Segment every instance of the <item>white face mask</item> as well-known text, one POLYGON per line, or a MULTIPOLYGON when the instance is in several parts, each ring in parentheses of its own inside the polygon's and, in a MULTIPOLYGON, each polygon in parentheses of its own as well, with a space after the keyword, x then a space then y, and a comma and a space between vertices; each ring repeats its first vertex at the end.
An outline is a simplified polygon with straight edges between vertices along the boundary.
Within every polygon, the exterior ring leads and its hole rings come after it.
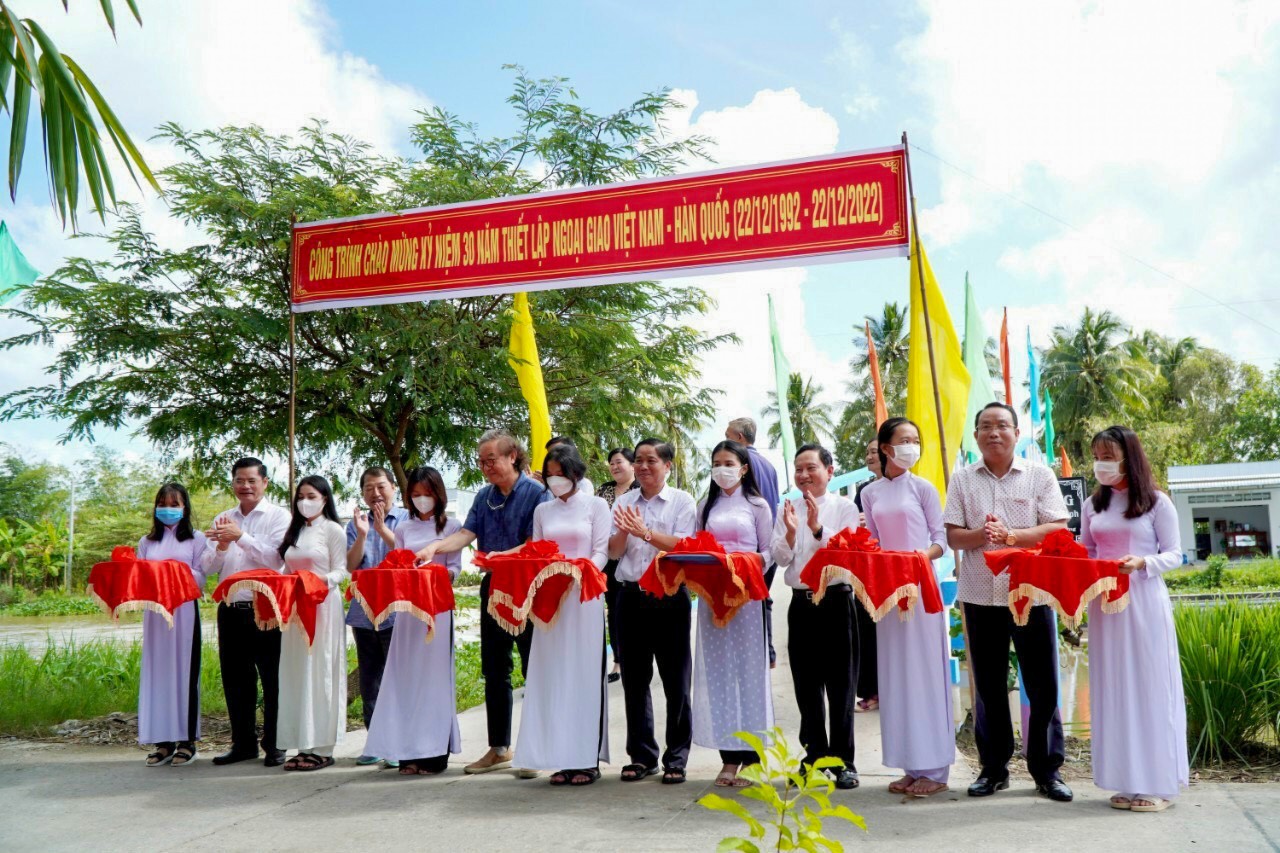
POLYGON ((573 491, 575 487, 575 483, 571 480, 562 476, 550 476, 546 478, 547 486, 554 496, 558 497, 562 497, 573 491))
POLYGON ((412 502, 415 508, 420 515, 425 516, 430 515, 434 509, 435 505, 435 499, 430 496, 416 496, 412 498, 412 502))
POLYGON ((907 470, 913 467, 919 460, 921 456, 921 450, 919 445, 915 444, 892 445, 893 457, 892 455, 891 460, 895 465, 903 470, 907 470))
POLYGON ((717 466, 712 469, 711 475, 713 480, 721 489, 730 489, 737 485, 742 478, 744 470, 740 467, 728 466, 717 466))
POLYGON ((297 502, 297 510, 307 519, 312 519, 321 514, 325 506, 325 501, 322 499, 299 499, 297 502))
POLYGON ((1095 461, 1093 465, 1095 477, 1100 484, 1107 486, 1113 486, 1120 482, 1124 477, 1121 461, 1095 461))

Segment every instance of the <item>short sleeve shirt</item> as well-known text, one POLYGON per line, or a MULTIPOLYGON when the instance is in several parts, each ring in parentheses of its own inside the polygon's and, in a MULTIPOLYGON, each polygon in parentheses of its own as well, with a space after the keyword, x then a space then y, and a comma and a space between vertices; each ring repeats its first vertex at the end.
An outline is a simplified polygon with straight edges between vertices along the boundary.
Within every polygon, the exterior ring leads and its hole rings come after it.
MULTIPOLYGON (((996 515, 1009 529, 1024 529, 1055 521, 1065 521, 1069 516, 1057 479, 1050 468, 1015 456, 1009 471, 999 478, 987 468, 983 460, 956 470, 951 476, 943 518, 944 524, 974 530, 982 526, 988 514, 996 515)), ((993 576, 983 557, 983 551, 1007 547, 1002 544, 987 544, 981 549, 964 551, 960 561, 958 598, 961 602, 992 606, 1007 606, 1009 589, 1008 572, 993 576)))
POLYGON ((463 527, 476 535, 476 546, 481 552, 504 551, 519 546, 531 538, 533 514, 537 505, 553 497, 551 493, 535 480, 522 474, 511 491, 505 496, 491 483, 478 491, 463 527))

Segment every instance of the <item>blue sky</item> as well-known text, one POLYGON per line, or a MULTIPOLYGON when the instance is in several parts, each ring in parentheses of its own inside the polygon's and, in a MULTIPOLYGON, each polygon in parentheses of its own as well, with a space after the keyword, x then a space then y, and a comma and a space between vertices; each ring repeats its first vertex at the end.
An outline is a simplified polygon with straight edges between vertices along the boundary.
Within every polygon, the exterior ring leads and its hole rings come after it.
MULTIPOLYGON (((687 107, 670 118, 671 132, 714 134, 718 161, 730 165, 894 144, 904 129, 929 154, 913 152, 922 234, 959 326, 964 275, 970 273, 991 334, 1002 306, 1009 306, 1013 334, 1044 344, 1053 325, 1076 319, 1085 306, 1112 310, 1137 327, 1190 336, 1268 368, 1280 357, 1280 302, 1275 298, 1280 201, 1280 8, 1269 2, 1192 3, 955 2, 766 4, 470 3, 200 0, 169 4, 143 2, 144 28, 124 24, 114 45, 91 6, 50 14, 59 44, 89 68, 137 136, 169 118, 194 126, 255 122, 286 132, 315 115, 388 151, 410 154, 406 129, 416 110, 436 104, 498 135, 510 129, 508 63, 519 63, 535 76, 566 75, 584 102, 600 111, 621 106, 643 91, 670 87, 687 107)), ((842 400, 853 327, 888 300, 906 302, 907 261, 884 260, 698 279, 721 303, 707 330, 734 329, 744 336, 743 347, 716 353, 704 363, 704 382, 725 389, 724 417, 759 412, 770 384, 762 351, 765 293, 775 294, 792 367, 818 378, 833 404, 842 400)), ((36 266, 51 271, 68 252, 96 253, 91 240, 70 245, 49 211, 33 158, 18 203, 3 215, 36 266)), ((55 445, 56 424, 0 424, 0 438, 44 457, 66 460, 85 451, 55 445)), ((37 381, 48 350, 27 350, 0 363, 0 394, 37 381)), ((161 203, 147 198, 148 220, 166 242, 179 244, 196 236, 165 218, 161 203)), ((119 434, 103 440, 145 455, 147 447, 119 434)), ((153 142, 145 150, 155 163, 166 163, 173 154, 153 142)), ((0 319, 0 335, 13 334, 17 324, 0 319)))

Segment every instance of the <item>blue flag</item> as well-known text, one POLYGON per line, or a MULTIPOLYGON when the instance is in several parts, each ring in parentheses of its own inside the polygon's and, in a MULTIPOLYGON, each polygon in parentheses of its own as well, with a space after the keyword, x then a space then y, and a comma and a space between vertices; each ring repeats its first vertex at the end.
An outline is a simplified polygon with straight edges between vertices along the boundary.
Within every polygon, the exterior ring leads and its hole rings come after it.
POLYGON ((1038 362, 1031 344, 1030 331, 1028 327, 1027 332, 1027 349, 1029 361, 1029 376, 1030 410, 1033 428, 1038 427, 1041 421, 1040 396, 1039 386, 1040 382, 1040 375, 1038 362))

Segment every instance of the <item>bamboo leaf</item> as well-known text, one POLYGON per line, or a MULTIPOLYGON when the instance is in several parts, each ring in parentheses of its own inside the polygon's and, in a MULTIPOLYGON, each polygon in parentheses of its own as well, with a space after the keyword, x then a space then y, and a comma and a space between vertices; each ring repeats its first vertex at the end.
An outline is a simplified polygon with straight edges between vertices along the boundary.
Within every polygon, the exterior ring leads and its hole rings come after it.
POLYGON ((29 33, 23 25, 6 6, 0 5, 0 18, 8 22, 9 31, 15 35, 15 56, 22 61, 25 74, 38 93, 40 102, 44 101, 44 89, 38 66, 38 55, 29 33))
POLYGON ((78 124, 76 135, 77 144, 79 155, 85 171, 86 183, 92 199, 95 212, 97 212, 101 221, 105 222, 105 209, 102 179, 96 152, 93 147, 93 141, 96 134, 93 129, 87 127, 82 124, 78 124))
POLYGON ((62 101, 53 92, 56 86, 49 77, 48 64, 42 56, 40 67, 45 76, 45 87, 51 96, 43 103, 42 122, 46 165, 50 190, 64 226, 66 222, 66 182, 63 170, 64 164, 62 153, 62 101))
POLYGON ((116 35, 116 30, 115 19, 112 0, 100 0, 102 10, 114 38, 116 35))
POLYGON ((0 108, 9 110, 8 93, 10 79, 13 75, 15 38, 11 30, 2 25, 2 20, 0 20, 0 108))
POLYGON ((142 21, 136 1, 137 0, 126 0, 126 4, 129 8, 139 26, 142 26, 142 21))
POLYGON ((137 178, 133 171, 134 164, 150 186, 160 193, 161 188, 149 167, 117 117, 91 80, 72 58, 63 56, 68 66, 93 103, 107 131, 136 183, 137 178))
MULTIPOLYGON (((46 90, 50 89, 51 80, 64 95, 64 109, 68 107, 79 120, 92 123, 87 105, 60 51, 43 29, 32 18, 24 20, 42 50, 41 62, 46 63, 49 72, 46 78, 46 90)), ((45 91, 46 102, 53 97, 53 92, 45 91)))
POLYGON ((76 142, 76 119, 69 110, 63 109, 61 139, 63 162, 63 171, 68 210, 73 230, 76 226, 79 195, 79 166, 76 142))
POLYGON ((16 199, 16 192, 21 170, 27 137, 32 86, 20 76, 15 76, 9 151, 9 183, 11 199, 16 199))

